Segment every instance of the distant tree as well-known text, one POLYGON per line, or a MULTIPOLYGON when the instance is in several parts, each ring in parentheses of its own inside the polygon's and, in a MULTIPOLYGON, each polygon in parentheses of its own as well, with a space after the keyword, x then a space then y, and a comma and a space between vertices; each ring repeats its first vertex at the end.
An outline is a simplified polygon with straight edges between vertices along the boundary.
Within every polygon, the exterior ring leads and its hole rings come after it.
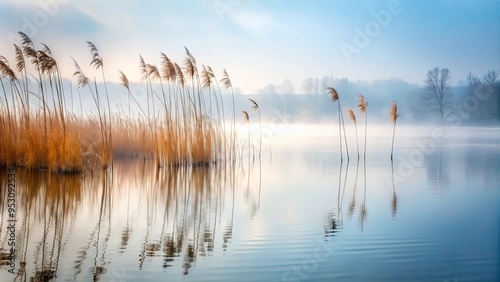
POLYGON ((480 100, 475 99, 474 97, 479 91, 482 86, 483 88, 483 86, 479 78, 471 72, 467 75, 467 86, 465 102, 471 102, 473 101, 477 103, 477 105, 472 105, 470 106, 475 106, 478 108, 472 113, 475 113, 476 118, 479 117, 484 117, 484 112, 479 101, 480 100))
POLYGON ((332 76, 325 76, 321 78, 320 83, 320 88, 319 86, 320 92, 320 96, 325 96, 327 93, 327 87, 331 86, 329 85, 334 85, 334 80, 332 76))
POLYGON ((258 94, 265 95, 275 94, 277 93, 276 88, 277 87, 273 84, 268 84, 262 89, 258 89, 257 92, 258 94))
POLYGON ((295 87, 292 82, 288 79, 285 79, 280 87, 280 92, 283 94, 295 94, 295 87))
POLYGON ((438 113, 442 120, 444 121, 451 116, 454 112, 452 105, 452 100, 450 88, 450 84, 451 76, 450 71, 446 68, 442 68, 436 67, 433 69, 428 71, 425 81, 425 91, 422 96, 424 104, 424 110, 428 113, 438 113))
POLYGON ((490 70, 483 76, 483 80, 489 87, 493 88, 496 87, 496 82, 500 75, 499 73, 494 70, 490 70))
POLYGON ((306 78, 308 79, 304 79, 301 86, 305 94, 312 95, 314 92, 314 88, 313 79, 311 78, 306 78))
POLYGON ((500 91, 497 79, 500 77, 500 74, 494 70, 489 70, 483 77, 483 84, 486 89, 488 97, 487 101, 492 115, 497 117, 500 121, 500 91))
POLYGON ((313 94, 316 95, 321 95, 319 94, 323 91, 321 89, 320 91, 321 84, 320 86, 320 82, 318 78, 317 78, 312 81, 313 87, 312 85, 313 90, 313 94))

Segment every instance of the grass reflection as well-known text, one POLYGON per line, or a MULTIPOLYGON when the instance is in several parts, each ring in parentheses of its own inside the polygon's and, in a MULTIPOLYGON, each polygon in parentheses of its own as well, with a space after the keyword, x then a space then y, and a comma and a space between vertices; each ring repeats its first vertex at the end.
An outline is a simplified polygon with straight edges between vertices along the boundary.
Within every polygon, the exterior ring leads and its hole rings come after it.
MULTIPOLYGON (((175 266, 186 276, 199 257, 208 257, 217 252, 226 252, 232 239, 235 196, 235 175, 222 167, 180 167, 158 168, 153 162, 133 161, 116 162, 111 170, 91 175, 61 175, 48 172, 17 170, 17 213, 18 225, 16 258, 23 267, 17 267, 17 281, 49 281, 56 278, 60 270, 67 272, 69 263, 74 280, 107 280, 114 274, 109 269, 110 263, 121 259, 118 254, 128 257, 139 257, 135 270, 154 267, 168 268, 175 266), (61 256, 65 257, 65 269, 59 270, 61 256), (230 206, 225 206, 226 199, 230 206)), ((0 267, 8 267, 6 228, 1 227, 0 267)), ((6 202, 7 171, 0 171, 1 192, 0 202, 6 202)), ((3 211, 2 222, 6 222, 8 215, 3 211)))

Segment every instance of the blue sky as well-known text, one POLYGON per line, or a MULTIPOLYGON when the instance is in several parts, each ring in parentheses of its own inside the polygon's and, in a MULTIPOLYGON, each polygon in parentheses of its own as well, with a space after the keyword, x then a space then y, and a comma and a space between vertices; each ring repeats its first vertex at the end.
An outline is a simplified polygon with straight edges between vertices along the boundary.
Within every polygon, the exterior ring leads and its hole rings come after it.
MULTIPOLYGON (((91 61, 85 41, 90 40, 98 47, 103 58, 108 79, 118 82, 118 70, 123 70, 131 80, 139 80, 138 61, 140 53, 148 63, 159 64, 159 51, 164 52, 172 59, 180 63, 184 56, 184 45, 192 52, 199 64, 210 65, 220 78, 223 68, 227 69, 234 85, 242 88, 245 93, 252 93, 270 83, 281 84, 284 79, 291 79, 298 91, 303 78, 328 75, 367 80, 396 77, 421 84, 427 71, 436 66, 450 68, 454 84, 464 79, 469 71, 482 76, 489 69, 500 70, 500 0, 415 1, 407 0, 355 1, 241 0, 171 1, 147 0, 143 1, 93 0, 0 0, 0 54, 13 59, 12 35, 20 30, 30 35, 35 43, 46 43, 52 50, 68 77, 74 72, 70 55, 83 65, 91 61)), ((87 69, 88 77, 92 72, 87 69)))

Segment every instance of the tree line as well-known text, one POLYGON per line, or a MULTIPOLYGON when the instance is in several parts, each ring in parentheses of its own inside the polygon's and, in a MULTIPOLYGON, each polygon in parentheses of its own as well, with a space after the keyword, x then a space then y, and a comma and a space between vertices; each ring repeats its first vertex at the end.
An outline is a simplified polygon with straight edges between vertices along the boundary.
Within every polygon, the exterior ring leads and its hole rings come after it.
POLYGON ((436 67, 429 70, 423 77, 422 84, 411 83, 398 78, 382 79, 369 81, 363 80, 350 80, 346 78, 336 78, 332 76, 324 76, 320 78, 307 78, 302 81, 301 85, 298 89, 289 79, 285 79, 281 84, 269 84, 256 92, 261 102, 265 101, 268 106, 278 113, 289 116, 293 120, 302 119, 314 121, 333 117, 333 111, 328 102, 328 87, 332 85, 343 96, 347 103, 355 103, 358 94, 362 94, 370 100, 370 106, 374 112, 374 118, 386 119, 387 113, 387 104, 397 99, 403 121, 409 123, 432 122, 446 123, 460 121, 467 124, 482 123, 500 123, 500 74, 495 70, 490 70, 480 76, 470 72, 465 79, 452 86, 452 72, 447 68, 436 67))

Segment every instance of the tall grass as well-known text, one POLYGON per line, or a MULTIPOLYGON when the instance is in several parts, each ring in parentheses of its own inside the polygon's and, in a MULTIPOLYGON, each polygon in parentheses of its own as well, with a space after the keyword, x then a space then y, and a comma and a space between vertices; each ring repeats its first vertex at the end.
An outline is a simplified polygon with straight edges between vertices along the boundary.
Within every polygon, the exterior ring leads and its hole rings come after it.
POLYGON ((352 109, 348 108, 346 110, 350 120, 354 123, 355 127, 356 139, 357 151, 357 155, 359 161, 359 146, 358 135, 357 124, 356 117, 352 109))
POLYGON ((248 148, 249 160, 251 155, 250 146, 250 139, 251 141, 250 134, 250 123, 249 116, 248 112, 244 111, 242 111, 242 114, 244 119, 243 123, 246 123, 248 126, 247 130, 248 132, 248 139, 247 137, 248 148))
POLYGON ((232 129, 231 134, 230 155, 229 159, 233 160, 234 163, 236 156, 236 138, 235 117, 235 108, 234 91, 232 85, 232 83, 226 70, 224 68, 223 73, 223 78, 221 79, 221 83, 222 83, 225 89, 231 89, 232 105, 232 110, 231 127, 232 129))
POLYGON ((395 136, 395 132, 397 117, 398 119, 399 115, 397 111, 397 105, 395 101, 393 101, 391 106, 390 115, 391 119, 393 123, 393 134, 392 138, 391 155, 391 162, 393 159, 394 142, 395 136))
POLYGON ((346 152, 348 161, 349 161, 349 153, 348 148, 347 139, 345 131, 345 127, 343 115, 338 92, 332 87, 327 87, 328 92, 327 93, 330 97, 333 103, 337 102, 338 109, 339 129, 339 141, 341 157, 341 161, 343 161, 342 144, 342 133, 341 128, 343 128, 344 138, 346 148, 346 152))
POLYGON ((362 114, 363 112, 365 116, 365 130, 364 139, 365 137, 364 146, 364 159, 366 159, 366 151, 367 125, 367 111, 368 103, 365 99, 363 95, 359 94, 358 95, 358 101, 356 105, 362 114))
POLYGON ((258 112, 259 120, 259 156, 259 160, 261 157, 262 139, 262 130, 261 117, 260 113, 259 106, 253 99, 248 98, 248 99, 251 104, 251 106, 253 110, 258 112))
MULTIPOLYGON (((81 172, 87 169, 105 169, 112 165, 113 157, 122 156, 142 157, 155 160, 158 166, 172 165, 176 166, 185 165, 204 166, 236 159, 236 133, 234 123, 234 96, 233 101, 232 130, 228 139, 224 122, 225 118, 222 95, 213 71, 209 66, 203 66, 199 73, 195 58, 187 49, 182 67, 161 53, 161 68, 148 64, 141 56, 139 68, 147 89, 147 101, 142 101, 132 94, 129 81, 123 72, 119 72, 122 85, 127 89, 128 101, 128 115, 123 109, 112 111, 103 60, 96 46, 91 42, 87 42, 91 57, 90 64, 103 80, 89 79, 76 60, 72 58, 75 69, 73 76, 76 80, 80 104, 78 117, 73 111, 73 89, 67 89, 57 62, 49 47, 43 43, 39 49, 26 34, 20 32, 22 45, 14 45, 15 67, 11 65, 6 57, 0 55, 0 166, 22 166, 33 169, 45 169, 56 172, 69 173, 81 172), (93 107, 89 112, 84 113, 80 96, 88 96, 93 100, 93 107), (132 112, 132 105, 137 106, 138 111, 132 112), (70 98, 72 103, 69 109, 66 104, 70 98), (208 110, 207 103, 211 106, 208 110)), ((225 69, 222 81, 224 88, 233 88, 225 69)))

